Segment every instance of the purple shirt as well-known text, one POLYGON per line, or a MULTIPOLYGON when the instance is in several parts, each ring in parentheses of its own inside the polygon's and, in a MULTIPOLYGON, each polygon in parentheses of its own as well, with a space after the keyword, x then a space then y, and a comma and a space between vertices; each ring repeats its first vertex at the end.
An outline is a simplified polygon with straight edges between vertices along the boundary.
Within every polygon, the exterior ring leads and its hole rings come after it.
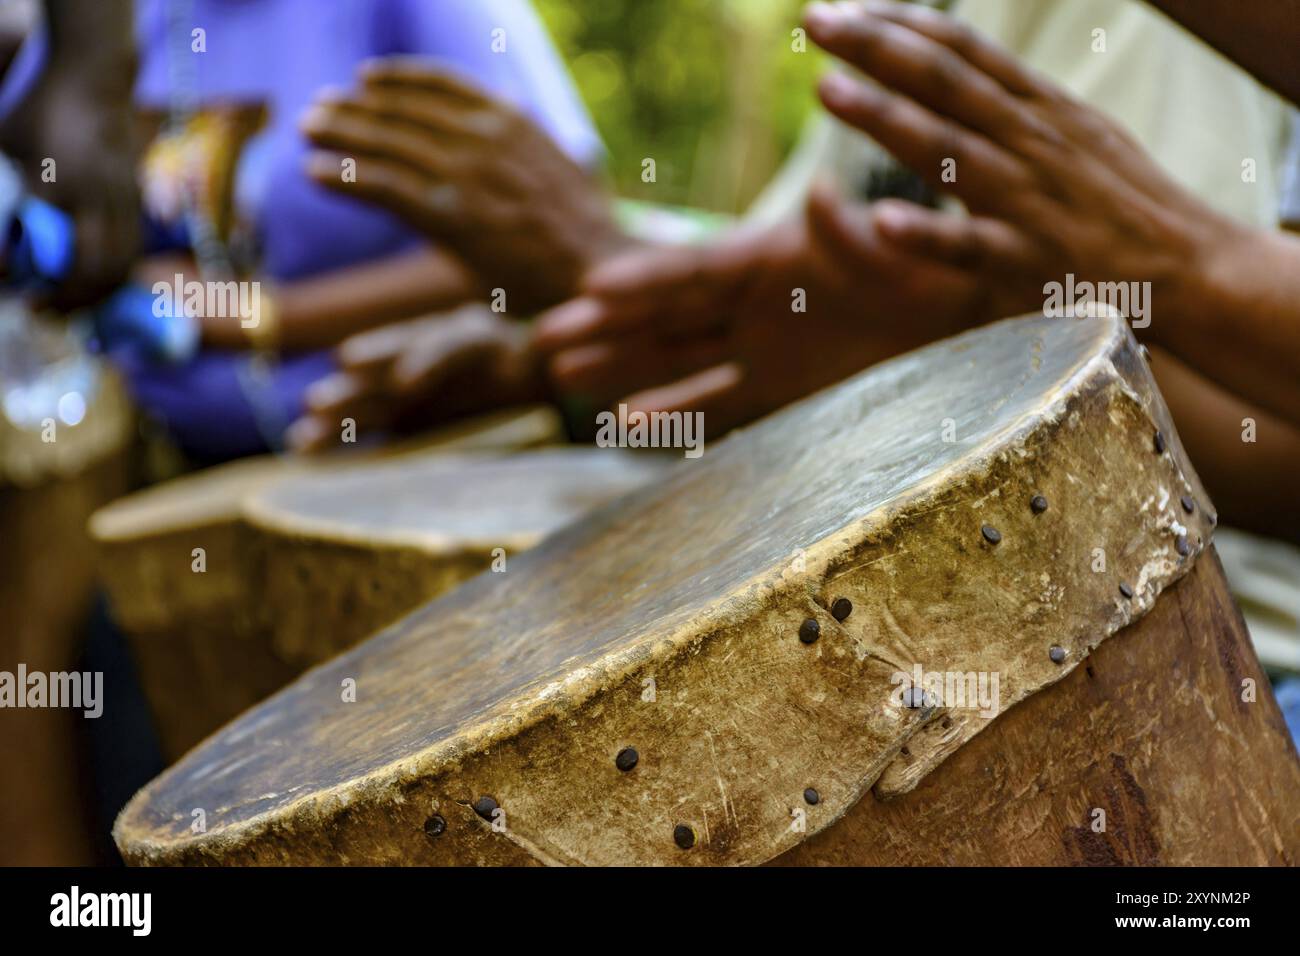
POLYGON ((267 126, 246 148, 237 174, 236 203, 258 231, 266 274, 280 281, 307 276, 393 254, 420 240, 389 214, 322 188, 305 177, 303 163, 309 147, 297 129, 298 118, 322 87, 354 88, 356 66, 370 57, 413 53, 435 59, 487 91, 514 103, 549 132, 574 160, 589 166, 599 161, 603 150, 579 97, 537 17, 526 0, 186 0, 145 0, 139 5, 138 31, 141 60, 135 98, 142 105, 163 110, 170 106, 174 75, 199 102, 264 102, 271 108, 267 126), (183 23, 179 43, 168 32, 168 7, 194 11, 183 23), (205 30, 206 52, 191 53, 191 29, 205 30), (493 30, 504 29, 505 51, 492 53, 493 30))
MULTIPOLYGON (((372 56, 416 54, 435 58, 487 91, 514 103, 546 130, 579 164, 595 165, 604 149, 554 48, 527 0, 138 0, 136 28, 141 61, 135 97, 141 106, 166 110, 172 105, 173 81, 201 107, 204 103, 260 101, 269 107, 267 126, 245 147, 237 171, 235 193, 241 216, 255 226, 265 274, 280 281, 301 278, 389 256, 424 240, 389 214, 316 185, 302 170, 308 145, 297 130, 297 119, 323 86, 352 87, 357 65, 372 56), (168 10, 186 13, 179 38, 169 32, 168 10), (191 29, 204 29, 205 52, 191 52, 191 29), (505 50, 493 53, 493 39, 503 35, 505 50)), ((333 367, 329 352, 287 356, 269 376, 257 375, 246 354, 208 351, 182 366, 157 365, 136 353, 114 354, 140 406, 167 424, 180 445, 194 457, 210 462, 275 448, 284 429, 301 413, 302 390, 333 367)), ((40 72, 46 39, 40 30, 31 37, 7 73, 0 94, 0 115, 21 97, 40 72)))

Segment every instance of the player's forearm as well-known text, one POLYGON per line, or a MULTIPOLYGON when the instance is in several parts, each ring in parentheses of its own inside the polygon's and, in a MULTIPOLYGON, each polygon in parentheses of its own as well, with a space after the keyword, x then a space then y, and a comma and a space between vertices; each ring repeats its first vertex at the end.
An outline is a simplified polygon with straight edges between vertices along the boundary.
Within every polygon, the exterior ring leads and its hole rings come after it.
POLYGON ((1300 510, 1294 507, 1295 477, 1300 471, 1300 429, 1230 392, 1155 345, 1151 349, 1151 367, 1170 410, 1181 439, 1220 516, 1221 521, 1243 529, 1300 544, 1300 510))
POLYGON ((1300 102, 1300 72, 1296 66, 1296 52, 1300 47, 1300 0, 1256 0, 1227 4, 1220 0, 1148 0, 1152 4, 1271 87, 1294 102, 1300 102))
MULTIPOLYGON (((473 276, 455 257, 429 248, 261 290, 272 297, 275 344, 289 351, 332 347, 348 336, 367 329, 425 313, 450 309, 478 295, 473 276)), ((215 320, 204 322, 204 342, 217 347, 236 348, 250 344, 247 335, 237 322, 215 320)))
POLYGON ((333 272, 280 287, 277 299, 280 323, 280 342, 285 349, 331 347, 350 335, 363 330, 429 312, 450 309, 476 296, 475 278, 457 258, 436 250, 422 249, 410 253, 333 272))
POLYGON ((1241 228, 1223 236, 1216 252, 1196 268, 1189 268, 1187 285, 1168 309, 1153 317, 1148 337, 1225 387, 1293 423, 1300 423, 1300 239, 1281 232, 1241 228))
POLYGON ((133 0, 45 0, 46 21, 49 34, 51 57, 71 62, 77 62, 89 67, 112 64, 134 56, 133 19, 133 0))

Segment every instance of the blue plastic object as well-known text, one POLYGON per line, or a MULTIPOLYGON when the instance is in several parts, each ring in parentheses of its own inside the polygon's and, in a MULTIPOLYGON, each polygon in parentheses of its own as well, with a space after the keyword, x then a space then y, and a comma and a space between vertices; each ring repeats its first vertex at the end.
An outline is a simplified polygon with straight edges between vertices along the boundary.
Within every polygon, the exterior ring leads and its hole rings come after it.
POLYGON ((55 285, 70 274, 75 257, 75 228, 72 218, 53 205, 29 196, 20 201, 8 229, 6 256, 9 280, 14 285, 27 286, 36 284, 55 285))
POLYGON ((133 349, 156 361, 179 363, 190 360, 199 349, 200 327, 195 318, 186 313, 174 314, 169 296, 157 297, 142 285, 130 284, 121 288, 96 308, 94 315, 95 333, 104 351, 116 351, 124 347, 133 349))

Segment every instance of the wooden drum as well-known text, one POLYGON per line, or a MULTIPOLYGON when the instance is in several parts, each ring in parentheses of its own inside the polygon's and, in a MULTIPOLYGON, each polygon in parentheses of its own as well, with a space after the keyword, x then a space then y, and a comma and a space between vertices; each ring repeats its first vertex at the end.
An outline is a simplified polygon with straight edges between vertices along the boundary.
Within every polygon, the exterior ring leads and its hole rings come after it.
POLYGON ((269 627, 255 533, 247 521, 246 508, 254 496, 283 484, 440 453, 529 447, 558 441, 562 427, 555 412, 540 407, 487 416, 380 449, 313 457, 265 455, 211 468, 123 497, 93 514, 88 527, 98 547, 100 571, 115 619, 129 637, 144 689, 155 715, 165 754, 172 760, 229 719, 284 685, 304 669, 301 661, 283 661, 269 653, 269 627))
POLYGON ((298 673, 354 645, 416 607, 484 571, 510 574, 509 556, 523 552, 604 503, 642 487, 661 474, 666 463, 661 457, 583 448, 553 448, 506 455, 423 455, 280 483, 248 499, 244 511, 253 535, 250 552, 256 562, 254 599, 268 622, 272 656, 298 673))
POLYGON ((1289 863, 1300 853, 1300 765, 1209 545, 1215 519, 1132 337, 1122 320, 1033 318, 1006 321, 895 359, 786 409, 682 464, 654 487, 613 503, 512 561, 508 574, 484 573, 322 666, 231 723, 140 792, 119 816, 114 834, 127 861, 137 864, 924 864, 1289 863))
MULTIPOLYGON (((129 488, 134 422, 125 389, 118 378, 95 362, 56 352, 64 362, 85 361, 95 384, 82 419, 73 424, 59 421, 50 441, 42 437, 43 429, 15 428, 0 409, 0 605, 5 619, 0 631, 0 671, 13 676, 21 664, 31 673, 60 673, 79 669, 96 588, 94 557, 85 530, 88 515, 129 488)), ((85 729, 83 711, 56 707, 18 708, 0 708, 0 826, 0 866, 46 866, 85 865, 95 862, 89 815, 84 805, 87 783, 81 771, 85 729)), ((6 377, 4 355, 0 359, 0 392, 12 384, 6 377)), ((20 367, 27 354, 11 356, 20 367)))

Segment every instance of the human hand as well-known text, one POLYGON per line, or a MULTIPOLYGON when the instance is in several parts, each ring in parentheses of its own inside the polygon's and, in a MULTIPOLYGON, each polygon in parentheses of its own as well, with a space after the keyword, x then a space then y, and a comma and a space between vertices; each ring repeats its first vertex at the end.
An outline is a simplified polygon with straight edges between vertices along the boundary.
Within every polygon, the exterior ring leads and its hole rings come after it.
POLYGON ((452 312, 385 326, 349 337, 335 350, 340 370, 315 383, 306 393, 304 414, 285 435, 290 446, 301 451, 322 450, 338 440, 341 421, 350 417, 359 429, 405 430, 425 427, 466 415, 544 398, 540 367, 531 349, 526 328, 476 304, 452 312))
POLYGON ((897 353, 954 332, 984 315, 978 287, 958 270, 908 256, 880 240, 875 227, 876 207, 841 200, 826 189, 817 189, 809 201, 805 217, 760 230, 743 228, 709 244, 636 251, 600 266, 583 280, 582 295, 539 318, 536 345, 551 356, 550 374, 557 391, 584 394, 602 406, 624 401, 632 411, 705 411, 708 430, 715 433, 758 416, 897 353))
POLYGON ((572 295, 578 276, 624 241, 610 218, 609 203, 595 180, 566 156, 542 129, 512 106, 491 97, 443 69, 415 58, 395 57, 363 65, 358 92, 323 96, 302 118, 302 130, 322 151, 311 154, 308 170, 314 179, 328 188, 384 206, 433 239, 447 245, 477 271, 485 289, 504 288, 511 311, 525 312, 551 305, 572 295), (341 176, 343 157, 356 160, 355 178, 341 176))
POLYGON ((1122 128, 1092 107, 1072 97, 960 23, 923 6, 882 1, 810 5, 804 18, 811 38, 877 82, 871 83, 837 72, 822 80, 820 95, 829 112, 871 136, 936 187, 963 200, 971 217, 948 215, 905 203, 884 204, 877 221, 882 236, 902 249, 967 271, 981 280, 996 314, 1012 314, 1043 306, 1045 283, 1064 282, 1069 272, 1080 282, 1148 282, 1158 309, 1173 314, 1189 305, 1189 277, 1207 266, 1221 243, 1242 231, 1170 180, 1122 128))

